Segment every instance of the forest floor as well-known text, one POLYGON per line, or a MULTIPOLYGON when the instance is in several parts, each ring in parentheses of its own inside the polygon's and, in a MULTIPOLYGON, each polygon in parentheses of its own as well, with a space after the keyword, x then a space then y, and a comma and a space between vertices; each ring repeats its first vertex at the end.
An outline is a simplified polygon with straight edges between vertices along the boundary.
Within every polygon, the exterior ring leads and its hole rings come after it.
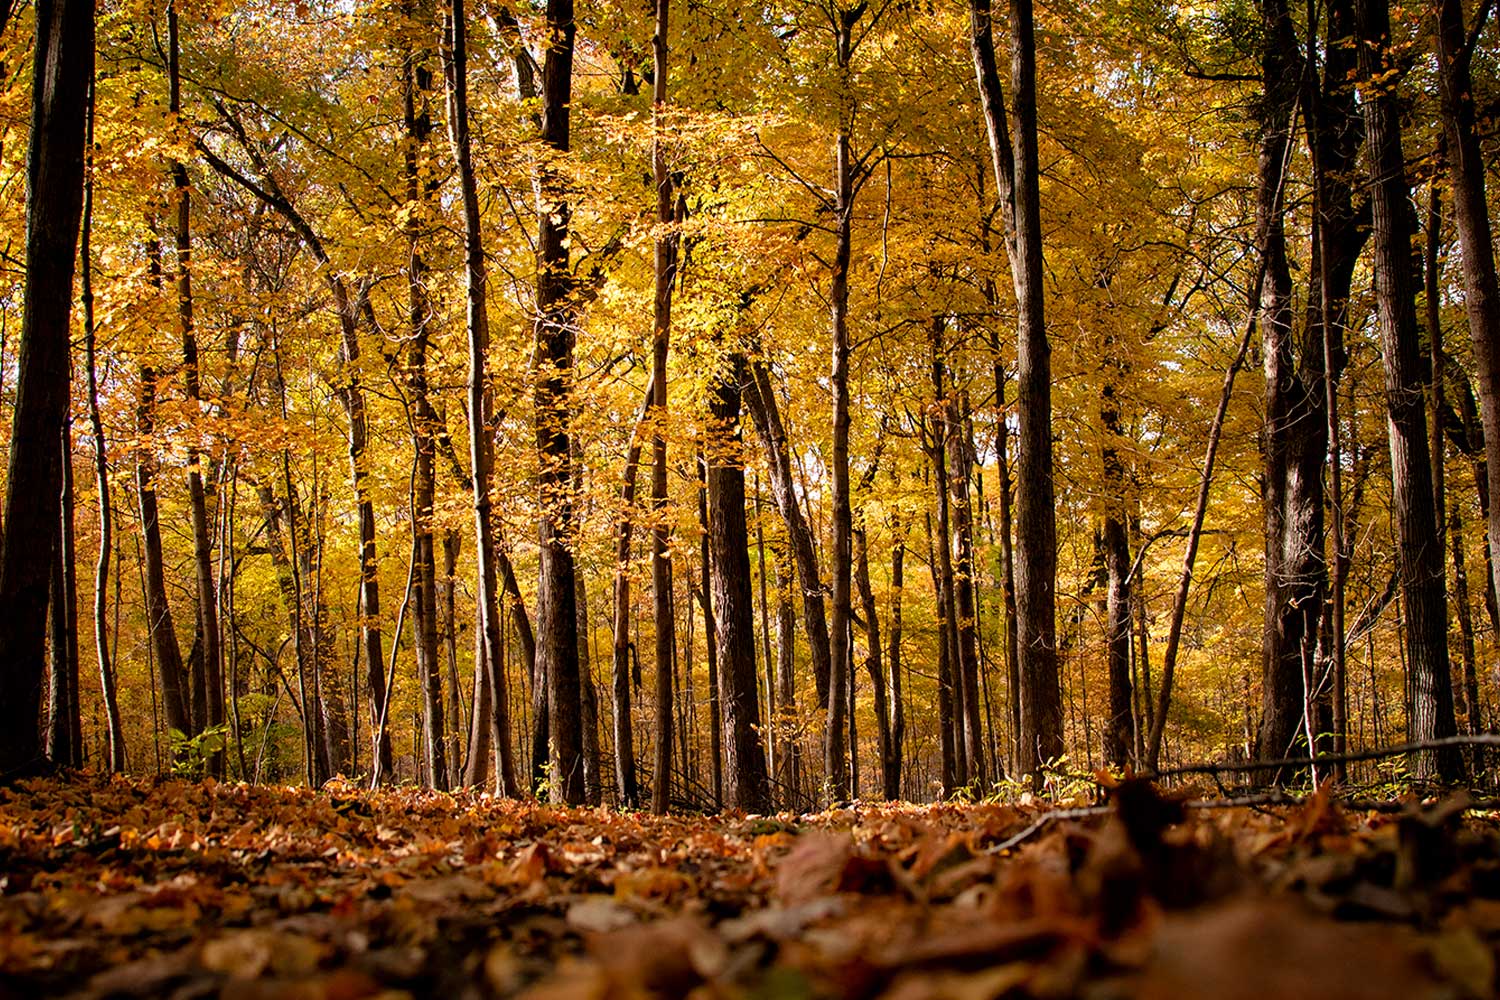
POLYGON ((1500 826, 1461 799, 1407 804, 1393 812, 1349 812, 1321 793, 1291 807, 1184 808, 1136 782, 1116 791, 1108 814, 1065 818, 1033 828, 1046 803, 865 807, 800 817, 663 817, 405 790, 307 789, 86 777, 30 781, 0 792, 0 999, 42 997, 402 998, 880 997, 916 1000, 1040 997, 1244 998, 1493 997, 1500 932, 1500 826))

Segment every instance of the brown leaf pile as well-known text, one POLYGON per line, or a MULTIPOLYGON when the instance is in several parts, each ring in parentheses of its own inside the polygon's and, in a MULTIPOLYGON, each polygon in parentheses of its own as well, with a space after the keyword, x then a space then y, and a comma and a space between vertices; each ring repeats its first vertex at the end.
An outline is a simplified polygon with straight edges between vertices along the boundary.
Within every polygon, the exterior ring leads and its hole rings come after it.
POLYGON ((296 789, 89 777, 24 784, 0 793, 0 1000, 42 996, 350 1000, 367 997, 708 998, 884 997, 893 1000, 994 1000, 1013 997, 1476 998, 1494 996, 1500 929, 1500 832, 1454 803, 1408 807, 1398 815, 1350 814, 1322 795, 1295 809, 1185 809, 1139 784, 1118 787, 1111 816, 1054 824, 1013 852, 993 848, 1037 819, 1040 806, 877 806, 807 816, 687 818, 550 807, 467 794, 296 789))

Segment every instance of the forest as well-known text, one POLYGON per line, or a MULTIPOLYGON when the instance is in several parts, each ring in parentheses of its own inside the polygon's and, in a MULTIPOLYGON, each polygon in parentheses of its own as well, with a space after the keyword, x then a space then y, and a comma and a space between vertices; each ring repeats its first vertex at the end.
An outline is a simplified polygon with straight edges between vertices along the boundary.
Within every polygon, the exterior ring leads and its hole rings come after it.
POLYGON ((54 767, 274 784, 466 787, 560 803, 758 813, 872 799, 913 801, 1066 792, 1079 781, 1204 762, 1246 767, 1251 783, 1394 788, 1491 782, 1483 735, 1496 706, 1500 490, 1500 302, 1490 225, 1499 84, 1489 1, 1393 6, 1382 0, 1032 5, 807 2, 744 9, 715 3, 269 2, 58 0, 0 5, 0 378, 8 454, 0 577, 0 773, 7 782, 54 767))

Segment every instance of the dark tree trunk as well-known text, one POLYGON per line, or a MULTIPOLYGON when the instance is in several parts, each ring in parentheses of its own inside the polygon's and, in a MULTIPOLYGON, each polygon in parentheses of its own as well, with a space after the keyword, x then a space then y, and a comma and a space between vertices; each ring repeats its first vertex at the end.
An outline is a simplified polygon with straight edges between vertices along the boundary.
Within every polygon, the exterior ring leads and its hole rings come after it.
POLYGON ((777 659, 776 668, 778 717, 776 723, 781 750, 777 763, 777 781, 783 796, 783 805, 794 809, 800 804, 799 781, 802 749, 798 722, 794 671, 795 657, 795 625, 792 592, 797 580, 791 561, 784 548, 775 553, 775 566, 777 593, 777 659))
POLYGON ((85 121, 94 39, 93 5, 79 0, 37 0, 33 74, 33 101, 27 167, 26 273, 16 401, 13 415, 7 483, 30 485, 6 491, 0 564, 0 765, 0 783, 37 768, 42 758, 39 724, 50 569, 56 543, 62 475, 59 443, 67 420, 70 320, 75 256, 83 198, 85 121))
POLYGON ((825 609, 824 592, 810 530, 797 499, 792 470, 790 446, 767 368, 756 360, 751 367, 752 384, 746 388, 745 397, 765 452, 774 497, 786 527, 790 547, 794 556, 802 598, 804 629, 808 641, 811 666, 820 709, 828 707, 830 639, 825 609))
POLYGON ((715 610, 714 622, 719 656, 719 699, 723 714, 723 800, 725 807, 751 812, 767 812, 771 803, 761 732, 753 623, 753 605, 746 519, 742 443, 739 428, 742 388, 748 368, 743 354, 732 354, 709 393, 710 422, 705 441, 711 579, 715 610))
MULTIPOLYGON (((194 550, 197 592, 195 648, 199 654, 191 659, 191 713, 195 732, 223 723, 224 712, 216 581, 213 570, 212 542, 203 472, 203 457, 195 446, 188 446, 188 491, 194 550)), ((196 407, 202 397, 198 347, 194 316, 191 272, 191 227, 190 185, 185 165, 176 158, 169 160, 175 227, 177 317, 182 350, 182 373, 186 398, 196 407)), ((178 17, 174 2, 167 7, 169 112, 178 121, 181 114, 178 31, 178 17)), ((207 759, 208 773, 222 775, 223 755, 219 749, 207 759)))
MULTIPOLYGON (((479 203, 470 147, 468 112, 466 17, 462 0, 453 0, 450 15, 451 48, 448 71, 450 140, 459 169, 464 216, 469 371, 467 401, 470 429, 470 469, 475 524, 479 619, 477 627, 489 696, 490 738, 499 760, 500 791, 507 796, 518 796, 522 791, 518 783, 510 738, 509 695, 501 648, 497 566, 500 560, 493 521, 490 485, 492 446, 489 430, 489 396, 486 370, 489 335, 486 296, 486 278, 479 203)), ((572 578, 567 579, 565 631, 577 637, 572 612, 572 578)), ((566 467, 567 443, 564 436, 562 455, 566 467)), ((576 655, 571 657, 576 678, 576 655)), ((569 39, 571 43, 571 17, 569 13, 569 39)))
POLYGON ((46 754, 53 764, 77 768, 83 765, 82 730, 80 708, 73 481, 71 427, 66 421, 58 444, 62 452, 62 487, 60 497, 60 512, 49 593, 50 645, 50 681, 46 754))
MULTIPOLYGON (((652 811, 663 815, 669 810, 671 794, 675 636, 672 563, 670 556, 670 528, 667 522, 667 446, 665 424, 667 417, 667 365, 671 336, 671 308, 676 273, 678 244, 675 234, 663 232, 656 237, 654 251, 654 275, 652 405, 653 418, 651 505, 652 518, 652 581, 655 642, 655 745, 652 811)), ((673 221, 673 193, 663 132, 669 69, 668 60, 669 0, 655 0, 653 104, 653 185, 656 195, 657 226, 666 227, 673 221)))
POLYGON ((887 799, 899 797, 899 791, 892 795, 889 781, 892 759, 892 737, 889 707, 889 692, 882 660, 883 654, 877 607, 870 579, 867 530, 862 525, 854 534, 855 561, 855 580, 860 599, 866 643, 865 667, 871 681, 874 711, 877 727, 877 749, 882 778, 882 793, 887 799))
MULTIPOLYGON (((1500 495, 1500 281, 1497 277, 1486 187, 1486 162, 1476 125, 1476 110, 1471 73, 1472 53, 1484 20, 1466 30, 1461 0, 1442 0, 1438 8, 1437 40, 1440 89, 1454 203, 1454 216, 1462 249, 1465 301, 1479 385, 1479 398, 1490 496, 1500 495)), ((1500 566, 1500 505, 1491 505, 1487 521, 1492 587, 1500 590, 1500 576, 1494 575, 1500 566)), ((1489 16, 1490 5, 1481 5, 1480 19, 1489 16)))
POLYGON ((630 578, 629 567, 635 518, 639 512, 636 500, 638 473, 647 417, 655 397, 654 383, 648 389, 631 435, 620 494, 622 512, 615 533, 616 543, 612 622, 611 686, 613 698, 613 715, 614 757, 617 791, 621 806, 633 807, 639 804, 639 792, 636 774, 631 708, 632 699, 630 669, 630 578))
POLYGON ((970 472, 974 464, 972 439, 967 430, 969 422, 966 418, 967 396, 961 393, 959 399, 945 408, 950 428, 957 430, 949 438, 955 442, 948 479, 953 502, 954 538, 957 556, 953 572, 958 672, 962 694, 961 709, 964 739, 965 781, 981 791, 987 787, 985 764, 985 744, 981 722, 980 665, 977 610, 975 595, 976 581, 973 507, 970 490, 970 472))
POLYGON ((1261 724, 1258 742, 1261 757, 1275 759, 1291 755, 1294 741, 1312 731, 1313 663, 1310 654, 1323 606, 1322 469, 1326 452, 1326 420, 1323 409, 1321 338, 1310 345, 1295 344, 1291 277, 1285 232, 1285 173, 1301 68, 1294 30, 1284 0, 1263 0, 1261 134, 1258 171, 1256 233, 1266 264, 1259 305, 1265 377, 1262 491, 1265 545, 1261 724))
MULTIPOLYGON (((407 300, 409 329, 405 375, 409 394, 414 456, 412 528, 414 556, 412 605, 417 671, 422 691, 423 741, 426 768, 432 787, 445 790, 451 777, 439 648, 436 549, 432 520, 435 497, 435 429, 438 421, 429 398, 427 363, 431 313, 426 291, 426 266, 421 254, 422 227, 432 186, 422 180, 421 161, 426 154, 432 128, 429 100, 434 85, 427 51, 416 49, 407 41, 402 70, 405 141, 402 148, 407 214, 407 300)), ((427 37, 433 28, 431 14, 423 5, 406 1, 403 12, 413 37, 427 37)))
POLYGON ((901 782, 905 732, 904 703, 902 685, 902 667, 903 601, 905 545, 907 525, 892 519, 893 545, 891 559, 891 605, 887 670, 888 684, 887 709, 890 719, 890 741, 887 748, 888 752, 882 762, 882 781, 883 793, 888 800, 902 799, 901 782))
POLYGON ((1138 742, 1133 721, 1133 688, 1131 678, 1132 570, 1128 532, 1127 474, 1120 452, 1122 433, 1118 386, 1122 372, 1116 357, 1106 359, 1108 377, 1101 390, 1103 523, 1101 540, 1108 579, 1105 605, 1105 640, 1109 695, 1108 720, 1105 730, 1105 755, 1109 766, 1123 770, 1133 759, 1138 742))
POLYGON ((988 0, 970 0, 971 44, 997 184, 1006 223, 1006 239, 1017 303, 1019 451, 1015 503, 1018 679, 1020 699, 1018 770, 1040 784, 1042 766, 1062 753, 1062 707, 1055 624, 1056 538, 1052 460, 1050 349, 1046 335, 1040 209, 1033 3, 1029 0, 1009 0, 1012 97, 1008 121, 997 68, 988 0))
MULTIPOLYGON (((1432 471, 1423 406, 1423 381, 1411 272, 1411 238, 1405 166, 1400 131, 1400 110, 1394 84, 1365 85, 1362 92, 1370 174, 1376 295, 1382 352, 1385 364, 1388 436, 1391 458, 1393 519, 1398 528, 1400 577, 1406 620, 1405 646, 1412 685, 1411 737, 1424 740, 1453 735, 1456 729, 1448 658, 1443 546, 1433 510, 1432 471)), ((1389 79, 1392 69, 1385 57, 1392 46, 1386 0, 1358 0, 1355 6, 1362 80, 1389 79)), ((1456 780, 1461 772, 1461 760, 1456 752, 1418 754, 1415 763, 1418 775, 1456 780)))
POLYGON ((707 450, 715 445, 707 441, 697 463, 700 478, 698 496, 700 528, 702 532, 700 549, 701 587, 699 594, 705 629, 705 648, 709 690, 710 768, 710 785, 715 809, 723 809, 723 753, 724 719, 721 707, 717 631, 717 621, 715 616, 711 566, 714 548, 709 537, 712 531, 709 518, 707 450))
POLYGON ((99 399, 91 251, 93 187, 92 174, 92 155, 95 106, 94 84, 90 82, 86 148, 89 152, 79 245, 80 299, 83 312, 85 358, 90 429, 93 440, 95 482, 99 508, 99 548, 95 568, 93 616, 94 634, 102 697, 106 714, 108 765, 112 772, 123 772, 125 765, 125 746, 113 664, 110 656, 107 605, 109 561, 113 546, 114 513, 108 470, 107 451, 99 399))
MULTIPOLYGON (((571 468, 573 359, 571 321, 573 312, 569 241, 570 209, 565 179, 555 166, 539 166, 538 196, 536 361, 535 390, 536 439, 541 469, 539 480, 541 517, 537 628, 537 673, 547 681, 553 799, 576 805, 584 801, 575 567, 570 541, 575 519, 571 468)), ((570 109, 575 26, 572 0, 548 0, 546 11, 547 37, 542 77, 542 142, 555 154, 567 154, 570 142, 570 109)))
MULTIPOLYGON (((142 527, 144 574, 144 592, 149 634, 159 675, 165 720, 168 727, 185 737, 191 734, 192 726, 188 703, 187 676, 167 595, 156 483, 158 467, 154 444, 156 400, 158 374, 154 366, 143 362, 140 367, 136 417, 138 445, 135 466, 135 476, 142 527)), ((160 247, 154 236, 148 243, 149 274, 155 291, 161 290, 160 247)))

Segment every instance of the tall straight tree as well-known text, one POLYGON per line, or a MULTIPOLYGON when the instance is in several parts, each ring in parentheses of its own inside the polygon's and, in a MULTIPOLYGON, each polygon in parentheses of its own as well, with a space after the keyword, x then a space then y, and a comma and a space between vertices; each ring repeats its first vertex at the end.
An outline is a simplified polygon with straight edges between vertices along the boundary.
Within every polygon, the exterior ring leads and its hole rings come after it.
MULTIPOLYGON (((1454 216, 1462 250, 1465 301, 1479 387, 1479 408, 1483 426, 1489 497, 1500 497, 1500 286, 1495 263, 1492 229, 1488 212, 1484 156, 1476 126, 1476 110, 1471 69, 1475 45, 1493 6, 1488 3, 1481 4, 1472 27, 1466 30, 1462 0, 1440 0, 1437 39, 1440 87, 1454 205, 1454 216)), ((1488 538, 1495 590, 1500 591, 1500 504, 1491 501, 1488 512, 1488 538)))
MULTIPOLYGON (((1400 123, 1401 118, 1387 0, 1356 0, 1355 18, 1359 40, 1359 64, 1370 177, 1376 296, 1384 367, 1392 483, 1392 511, 1399 539, 1398 566, 1407 625, 1405 643, 1411 687, 1410 736, 1422 740, 1451 736, 1457 731, 1448 658, 1443 539, 1435 518, 1431 460, 1427 436, 1411 259, 1411 222, 1400 123)), ((1462 764, 1457 752, 1426 752, 1416 756, 1417 773, 1452 780, 1458 778, 1462 764)))
MULTIPOLYGON (((536 359, 534 398, 541 512, 537 643, 538 675, 547 681, 553 796, 572 805, 584 802, 575 568, 573 550, 574 507, 571 445, 573 416, 572 277, 569 262, 570 203, 564 176, 555 164, 543 160, 539 167, 538 191, 536 359)), ((570 143, 570 113, 575 26, 572 0, 548 0, 546 10, 547 42, 543 64, 541 138, 548 158, 568 154, 570 143)))
POLYGON ((1265 539, 1261 724, 1257 742, 1262 758, 1275 759, 1291 755, 1293 740, 1311 731, 1315 641, 1324 581, 1322 470, 1325 463, 1327 426, 1324 413, 1323 356, 1320 327, 1308 322, 1300 340, 1294 328, 1292 279, 1285 228, 1285 174, 1296 102, 1303 71, 1290 13, 1285 0, 1263 0, 1260 6, 1262 23, 1260 137, 1257 186, 1256 231, 1265 266, 1259 307, 1265 377, 1262 491, 1265 539))
POLYGON ((50 565, 59 521, 62 478, 60 440, 67 420, 69 340, 73 280, 83 195, 85 122, 94 40, 93 0, 37 0, 33 72, 33 99, 27 167, 27 202, 25 298, 7 481, 14 486, 24 481, 29 488, 7 490, 0 555, 0 768, 0 782, 11 780, 41 764, 38 716, 44 672, 44 653, 50 565))
POLYGON ((1047 337, 1043 291, 1043 258, 1040 206, 1034 11, 1032 0, 1009 0, 1012 99, 1008 117, 998 73, 989 0, 970 0, 971 49, 1001 205, 1016 300, 1018 340, 1017 363, 1019 435, 1015 503, 1015 560, 1018 676, 1020 693, 1019 771, 1040 782, 1042 766, 1062 753, 1062 703, 1056 644, 1055 601, 1057 551, 1052 458, 1050 349, 1047 337))
POLYGON ((709 392, 710 422, 705 437, 706 486, 711 556, 709 570, 713 595, 714 621, 719 659, 718 679, 723 717, 723 805, 748 812, 762 812, 770 808, 770 792, 761 732, 753 625, 753 612, 740 421, 742 388, 748 369, 744 354, 736 350, 726 359, 725 370, 718 374, 709 392))
MULTIPOLYGON (((188 494, 193 539, 196 591, 195 655, 190 658, 191 706, 194 732, 220 725, 224 720, 217 585, 213 568, 212 531, 210 527, 201 450, 188 446, 188 494)), ((171 202, 174 218, 175 276, 178 330, 181 341, 183 386, 187 400, 195 409, 201 405, 202 396, 199 351, 194 314, 191 254, 191 188, 185 164, 174 156, 167 161, 172 188, 171 202)), ((167 7, 168 109, 174 129, 182 123, 179 22, 175 1, 167 7)), ((221 749, 213 753, 207 763, 211 773, 222 774, 223 758, 221 749)))
POLYGON ((677 259, 677 239, 668 229, 674 219, 672 181, 667 166, 663 118, 666 103, 669 68, 669 0, 656 0, 653 45, 653 186, 656 197, 656 220, 659 227, 654 250, 653 362, 651 407, 653 426, 652 453, 652 580, 655 627, 655 676, 656 714, 652 810, 664 814, 669 808, 671 794, 673 679, 675 632, 669 528, 666 519, 667 487, 667 450, 665 422, 667 414, 667 366, 671 333, 671 311, 677 259))
POLYGON ((486 355, 489 341, 484 250, 481 235, 481 217, 472 158, 469 124, 467 76, 467 26, 463 0, 452 0, 450 15, 450 55, 448 69, 450 139, 458 167, 463 204, 469 370, 467 399, 470 425, 470 471, 476 535, 480 652, 486 668, 491 699, 491 739, 498 755, 501 793, 513 797, 520 794, 510 737, 509 702, 501 637, 497 571, 498 557, 493 521, 490 485, 493 458, 489 427, 486 355))

